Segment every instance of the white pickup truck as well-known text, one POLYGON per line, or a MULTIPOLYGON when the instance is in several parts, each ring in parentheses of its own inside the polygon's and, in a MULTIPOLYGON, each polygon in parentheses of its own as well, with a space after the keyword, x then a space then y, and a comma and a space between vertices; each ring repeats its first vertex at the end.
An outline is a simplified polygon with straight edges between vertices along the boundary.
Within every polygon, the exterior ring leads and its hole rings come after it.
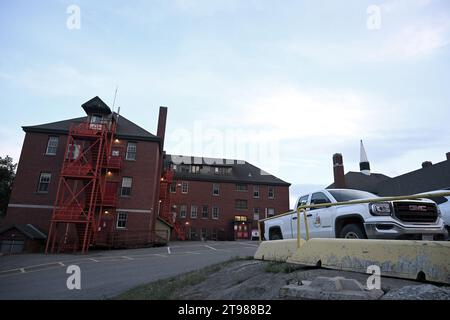
MULTIPOLYGON (((445 240, 447 235, 439 208, 436 203, 428 199, 416 199, 414 200, 402 200, 333 206, 318 208, 308 208, 306 212, 310 237, 316 238, 399 239, 432 240, 445 240)), ((297 201, 296 208, 302 205, 324 204, 356 200, 378 198, 374 194, 363 191, 347 189, 327 189, 300 196, 297 201)), ((297 212, 293 211, 285 215, 264 221, 264 238, 268 240, 288 239, 297 237, 297 212)), ((303 212, 300 216, 301 235, 305 239, 305 228, 303 212)))

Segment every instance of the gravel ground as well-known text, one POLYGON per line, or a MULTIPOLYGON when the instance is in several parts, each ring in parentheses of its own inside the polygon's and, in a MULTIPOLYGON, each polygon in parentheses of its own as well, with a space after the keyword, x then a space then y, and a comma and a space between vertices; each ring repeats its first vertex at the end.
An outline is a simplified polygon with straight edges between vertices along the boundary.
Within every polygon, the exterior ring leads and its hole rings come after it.
MULTIPOLYGON (((293 265, 252 260, 232 262, 219 271, 208 275, 205 280, 197 284, 180 288, 177 296, 182 299, 205 300, 227 299, 234 300, 261 299, 281 299, 279 293, 281 288, 286 285, 303 281, 311 281, 318 277, 343 277, 357 280, 365 287, 368 275, 359 273, 322 269, 301 267, 293 265)), ((385 294, 380 299, 403 299, 450 300, 450 288, 401 279, 382 277, 381 282, 381 288, 385 294)))

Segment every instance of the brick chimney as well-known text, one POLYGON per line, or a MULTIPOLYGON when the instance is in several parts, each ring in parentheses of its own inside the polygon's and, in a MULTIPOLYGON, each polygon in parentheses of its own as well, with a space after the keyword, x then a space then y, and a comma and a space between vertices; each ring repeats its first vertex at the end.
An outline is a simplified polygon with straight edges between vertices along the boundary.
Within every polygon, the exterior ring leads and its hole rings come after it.
POLYGON ((344 172, 343 158, 341 153, 337 153, 333 155, 333 162, 334 182, 334 187, 337 188, 346 188, 344 172))
POLYGON ((449 160, 450 160, 450 152, 447 152, 446 155, 446 159, 449 160))
POLYGON ((432 166, 432 162, 430 161, 424 161, 422 164, 422 168, 430 167, 432 166))
POLYGON ((161 150, 164 150, 164 144, 166 127, 167 113, 167 107, 165 107, 161 106, 159 110, 159 114, 157 131, 157 135, 161 140, 161 150))

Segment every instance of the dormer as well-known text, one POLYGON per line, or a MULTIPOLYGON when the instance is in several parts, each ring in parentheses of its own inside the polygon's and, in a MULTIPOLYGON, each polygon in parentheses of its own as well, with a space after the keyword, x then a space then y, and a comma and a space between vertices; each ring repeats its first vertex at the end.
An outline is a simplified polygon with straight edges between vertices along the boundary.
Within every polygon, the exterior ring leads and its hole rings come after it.
POLYGON ((104 123, 111 119, 112 112, 108 105, 101 100, 98 96, 96 96, 82 105, 82 107, 88 116, 89 118, 89 122, 93 124, 97 124, 104 123))

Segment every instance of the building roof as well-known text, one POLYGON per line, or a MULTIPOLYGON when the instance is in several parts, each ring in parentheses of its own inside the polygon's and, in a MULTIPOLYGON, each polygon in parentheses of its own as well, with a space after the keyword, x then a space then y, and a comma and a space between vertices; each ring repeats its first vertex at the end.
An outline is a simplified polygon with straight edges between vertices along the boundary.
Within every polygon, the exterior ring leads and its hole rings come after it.
MULTIPOLYGON (((371 173, 370 175, 366 175, 360 172, 355 172, 351 171, 345 174, 345 187, 349 189, 354 189, 361 190, 374 193, 378 193, 378 188, 380 183, 384 181, 389 181, 391 178, 383 174, 375 173, 371 173)), ((333 183, 326 188, 329 189, 335 188, 335 184, 333 183)))
POLYGON ((0 234, 1 234, 14 228, 21 232, 21 233, 27 237, 32 240, 43 240, 47 239, 47 236, 42 232, 31 224, 9 224, 11 225, 6 225, 0 228, 0 234))
POLYGON ((195 173, 189 172, 175 172, 173 176, 177 179, 187 180, 202 181, 241 183, 262 184, 271 185, 290 186, 290 183, 284 181, 245 161, 234 160, 228 159, 208 158, 168 155, 165 156, 165 164, 166 168, 170 164, 188 164, 212 167, 227 167, 231 168, 231 173, 226 175, 222 175, 206 172, 195 173))
MULTIPOLYGON (((160 141, 160 138, 152 134, 129 120, 122 116, 118 116, 117 113, 114 113, 114 117, 118 117, 117 136, 118 138, 127 139, 131 139, 147 141, 160 141)), ((84 117, 76 118, 60 121, 38 125, 32 126, 26 126, 22 127, 25 132, 32 132, 54 134, 67 134, 72 123, 81 123, 87 121, 87 116, 84 117)))
POLYGON ((447 188, 450 187, 450 160, 446 160, 435 164, 407 173, 382 182, 381 181, 378 187, 379 191, 379 195, 390 195, 394 196, 399 195, 407 195, 430 191, 447 188))
POLYGON ((98 96, 97 96, 82 104, 82 108, 84 109, 87 114, 97 113, 98 114, 104 114, 108 115, 112 113, 112 112, 108 105, 101 100, 98 96))

